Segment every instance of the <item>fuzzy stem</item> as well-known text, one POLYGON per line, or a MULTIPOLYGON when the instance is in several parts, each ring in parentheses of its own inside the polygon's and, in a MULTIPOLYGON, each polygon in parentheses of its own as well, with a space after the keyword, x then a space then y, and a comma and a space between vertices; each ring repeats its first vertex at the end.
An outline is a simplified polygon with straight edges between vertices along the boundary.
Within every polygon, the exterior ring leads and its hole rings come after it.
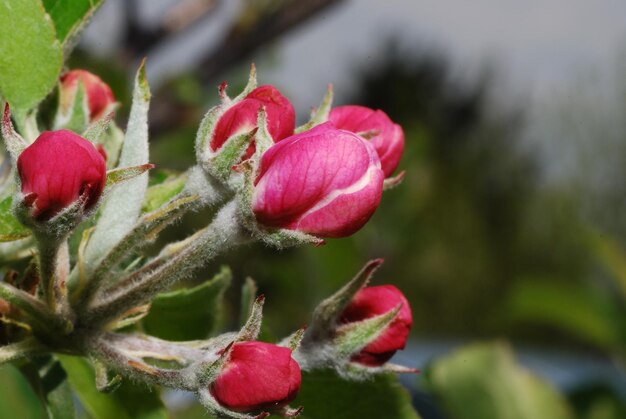
MULTIPOLYGON (((136 357, 143 358, 152 358, 167 361, 175 361, 182 365, 188 365, 194 362, 205 358, 207 351, 205 347, 200 348, 189 345, 195 341, 187 342, 173 342, 167 341, 150 336, 133 334, 125 334, 110 332, 106 332, 100 338, 116 348, 117 350, 136 357)), ((212 352, 216 353, 225 346, 223 345, 215 345, 212 352)))
POLYGON ((38 237, 37 240, 39 252, 39 268, 41 279, 41 291, 45 302, 50 309, 55 312, 68 315, 69 310, 66 282, 69 272, 69 252, 67 240, 63 239, 59 240, 51 237, 38 237))
POLYGON ((184 189, 165 204, 150 213, 144 214, 132 230, 115 246, 104 256, 84 265, 86 271, 81 273, 77 264, 68 277, 68 285, 71 291, 72 303, 79 302, 80 306, 74 308, 86 307, 101 287, 103 280, 108 279, 107 274, 131 251, 136 251, 143 244, 149 242, 145 237, 147 225, 145 221, 159 214, 165 209, 185 199, 195 198, 191 205, 181 206, 175 217, 164 218, 160 223, 164 226, 172 222, 187 211, 197 210, 204 207, 210 208, 215 206, 226 199, 228 195, 227 191, 213 179, 203 172, 200 167, 196 166, 189 170, 189 174, 184 189))
POLYGON ((112 370, 130 378, 146 383, 154 385, 159 385, 184 389, 192 391, 196 389, 189 385, 182 370, 166 369, 158 367, 152 366, 143 361, 141 357, 134 356, 120 349, 114 344, 108 341, 106 337, 98 337, 89 342, 89 351, 90 355, 102 362, 112 370))
POLYGON ((33 338, 29 338, 22 341, 4 346, 0 347, 0 364, 12 361, 36 353, 44 352, 46 347, 33 338))
POLYGON ((186 196, 190 196, 195 195, 199 196, 198 207, 213 207, 219 203, 224 201, 228 196, 233 194, 227 191, 221 183, 208 174, 199 166, 195 166, 190 169, 187 181, 183 190, 179 195, 186 196))
POLYGON ((29 294, 6 283, 0 281, 0 297, 21 310, 32 318, 36 323, 34 328, 47 330, 52 334, 59 332, 66 334, 70 332, 72 328, 72 324, 67 320, 54 313, 40 301, 29 294))
MULTIPOLYGON (((150 236, 156 236, 158 232, 193 207, 197 199, 193 196, 176 199, 156 210, 143 215, 131 232, 121 242, 114 246, 92 271, 88 281, 84 281, 84 286, 80 284, 72 295, 72 302, 86 307, 91 303, 96 294, 107 282, 111 282, 110 272, 132 251, 150 241, 150 236)), ((85 275, 78 266, 77 270, 81 275, 85 275)), ((79 264, 81 260, 79 255, 79 264)))
POLYGON ((233 200, 227 204, 220 210, 211 224, 187 239, 169 246, 164 249, 161 254, 139 270, 134 272, 103 293, 104 295, 90 306, 85 314, 86 325, 97 327, 104 325, 118 317, 128 310, 151 299, 157 294, 165 290, 179 280, 188 277, 198 268, 204 265, 219 254, 236 246, 252 240, 239 223, 237 215, 237 202, 233 200))

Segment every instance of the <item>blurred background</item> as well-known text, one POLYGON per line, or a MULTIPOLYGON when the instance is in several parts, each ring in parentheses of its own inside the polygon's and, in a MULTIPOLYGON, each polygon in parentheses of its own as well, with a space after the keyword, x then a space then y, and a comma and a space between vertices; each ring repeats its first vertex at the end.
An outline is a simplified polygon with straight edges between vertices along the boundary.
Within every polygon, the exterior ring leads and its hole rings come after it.
MULTIPOLYGON (((267 336, 283 336, 307 322, 314 305, 352 277, 368 259, 382 257, 386 261, 373 283, 393 283, 405 292, 411 303, 415 322, 409 347, 398 360, 427 371, 430 363, 463 343, 498 340, 510 342, 522 363, 553 383, 564 394, 580 417, 599 418, 626 417, 626 212, 626 3, 616 0, 445 1, 423 0, 229 0, 107 0, 88 28, 69 65, 93 70, 112 86, 123 107, 117 116, 122 123, 128 110, 132 76, 142 57, 148 57, 148 78, 153 91, 151 114, 151 159, 162 172, 183 170, 194 162, 194 134, 204 112, 217 101, 217 85, 225 79, 234 95, 244 84, 251 61, 257 64, 260 83, 276 85, 295 105, 301 123, 321 99, 328 83, 334 83, 336 105, 354 103, 382 109, 405 129, 406 149, 400 168, 408 172, 403 185, 387 193, 369 225, 349 239, 331 240, 322 248, 300 248, 279 253, 259 246, 249 247, 214 264, 205 273, 207 279, 222 263, 231 265, 238 285, 251 275, 267 298, 267 336)), ((418 377, 403 377, 423 418, 447 417, 441 401, 428 392, 428 373, 418 377)), ((164 233, 165 240, 182 237, 206 224, 210 215, 199 212, 164 233)), ((239 286, 231 288, 222 328, 234 328, 239 308, 239 286)), ((173 396, 170 402, 179 407, 181 417, 191 417, 186 402, 173 396)))

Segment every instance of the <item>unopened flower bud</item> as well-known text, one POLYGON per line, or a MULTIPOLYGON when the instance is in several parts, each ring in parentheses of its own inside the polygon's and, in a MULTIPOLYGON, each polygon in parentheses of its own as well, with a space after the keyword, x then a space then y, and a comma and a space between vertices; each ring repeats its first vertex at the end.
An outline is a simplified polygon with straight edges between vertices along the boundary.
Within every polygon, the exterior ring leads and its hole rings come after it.
MULTIPOLYGON (((266 85, 252 90, 245 98, 228 109, 218 120, 210 142, 211 151, 217 151, 232 136, 249 132, 256 128, 259 109, 264 106, 267 117, 267 125, 268 131, 274 141, 277 142, 293 134, 295 125, 295 111, 289 100, 285 97, 273 86, 266 85)), ((245 160, 253 154, 255 147, 253 141, 247 150, 243 158, 245 160)))
POLYGON ((353 105, 339 107, 332 109, 329 115, 329 121, 333 123, 337 128, 344 129, 356 133, 373 135, 370 139, 376 150, 380 159, 382 169, 386 177, 390 177, 399 164, 404 148, 404 134, 402 128, 396 124, 381 110, 374 110, 366 107, 353 105))
POLYGON ((33 218, 42 221, 48 220, 76 201, 82 196, 85 200, 85 210, 90 209, 95 205, 101 195, 106 182, 106 166, 105 159, 92 143, 69 130, 45 131, 28 147, 20 154, 17 160, 17 168, 21 184, 21 191, 33 208, 31 214, 33 218))
POLYGON ((253 210, 258 222, 267 226, 295 230, 321 237, 344 237, 352 234, 361 228, 373 214, 381 199, 384 176, 375 150, 369 143, 353 133, 337 129, 331 123, 324 123, 312 129, 285 139, 271 147, 262 157, 252 200, 253 210))
POLYGON ((60 103, 64 106, 68 106, 74 99, 78 86, 79 80, 83 84, 85 91, 89 112, 89 121, 91 122, 103 117, 107 110, 115 101, 111 88, 96 75, 85 70, 78 69, 69 71, 62 76, 60 81, 61 85, 60 92, 60 103))
POLYGON ((356 322, 387 313, 401 304, 400 312, 391 323, 375 340, 371 342, 357 354, 353 355, 352 361, 369 366, 380 366, 389 360, 396 351, 404 348, 412 323, 412 315, 409 304, 402 292, 392 285, 383 285, 362 288, 353 298, 340 317, 340 322, 345 324, 356 322))
POLYGON ((282 347, 272 344, 255 341, 235 342, 222 370, 214 382, 210 384, 210 391, 214 398, 223 406, 231 410, 242 412, 248 412, 266 409, 277 409, 285 406, 296 397, 301 385, 301 371, 299 365, 292 357, 292 351, 288 348, 282 347))

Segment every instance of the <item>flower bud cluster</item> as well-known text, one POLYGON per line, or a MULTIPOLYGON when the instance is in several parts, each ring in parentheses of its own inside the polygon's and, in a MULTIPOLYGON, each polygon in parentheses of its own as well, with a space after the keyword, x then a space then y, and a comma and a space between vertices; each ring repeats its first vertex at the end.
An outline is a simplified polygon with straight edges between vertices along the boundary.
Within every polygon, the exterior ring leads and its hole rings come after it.
POLYGON ((225 85, 220 88, 222 103, 208 112, 205 127, 199 131, 197 146, 198 158, 206 168, 209 175, 214 175, 237 189, 237 181, 246 175, 242 167, 249 166, 247 189, 243 194, 246 198, 256 225, 261 230, 292 232, 320 238, 346 237, 361 229, 378 207, 382 195, 385 178, 390 176, 399 164, 404 145, 404 135, 399 125, 393 123, 384 112, 359 106, 343 106, 316 117, 299 129, 294 130, 294 109, 290 102, 273 86, 256 87, 254 68, 248 85, 240 96, 232 101, 225 93, 225 85))
MULTIPOLYGON (((108 128, 115 101, 110 88, 98 77, 83 70, 73 70, 61 77, 56 130, 43 132, 30 145, 13 130, 7 106, 1 130, 16 166, 17 191, 12 199, 14 212, 22 223, 32 229, 37 247, 42 301, 18 291, 21 307, 41 323, 59 319, 63 336, 44 339, 67 352, 66 346, 85 338, 72 349, 106 366, 102 388, 114 387, 106 379, 106 367, 152 384, 169 385, 198 393, 207 409, 220 417, 243 418, 263 417, 270 413, 296 417, 302 409, 289 409, 288 404, 296 398, 302 382, 301 370, 332 367, 345 377, 360 379, 382 371, 411 372, 415 370, 388 364, 395 352, 404 348, 413 319, 405 296, 392 285, 366 287, 372 273, 381 261, 370 262, 356 278, 316 308, 309 330, 299 331, 278 345, 257 341, 262 322, 262 298, 257 299, 242 330, 204 341, 179 344, 148 337, 110 331, 140 321, 154 297, 226 249, 255 240, 283 246, 349 236, 361 229, 377 210, 385 187, 399 164, 404 146, 403 130, 382 111, 359 106, 343 106, 331 110, 332 90, 308 123, 295 127, 295 111, 290 101, 273 85, 257 86, 253 67, 246 89, 236 98, 227 97, 225 84, 220 89, 221 103, 208 112, 198 132, 196 147, 198 165, 193 171, 218 199, 235 196, 219 210, 213 222, 190 238, 168 245, 155 258, 126 263, 148 241, 195 204, 202 194, 189 194, 189 183, 142 214, 148 181, 135 183, 128 193, 109 193, 91 237, 85 233, 77 256, 69 257, 69 234, 96 210, 111 186, 141 175, 153 166, 148 163, 147 120, 149 93, 143 65, 138 74, 127 135, 114 146, 109 163, 114 167, 121 146, 120 166, 107 171, 107 156, 97 138, 108 128), (180 362, 180 368, 170 369, 145 363, 143 357, 180 362), (96 241, 114 228, 120 239, 96 241), (73 290, 66 286, 74 275, 78 284, 73 290), (128 158, 131 151, 144 156, 138 161, 128 158), (111 275, 122 275, 112 284, 106 284, 111 275), (134 200, 136 212, 127 203, 134 200), (126 215, 117 218, 114 209, 126 215), (83 330, 72 335, 74 326, 83 330)), ((220 199, 203 201, 206 207, 220 199)))
POLYGON ((411 307, 402 292, 392 285, 367 286, 375 269, 381 264, 383 260, 376 260, 368 263, 356 277, 333 295, 320 303, 314 312, 311 324, 304 335, 301 345, 295 353, 295 357, 304 369, 334 368, 342 375, 350 379, 364 379, 383 370, 402 373, 415 373, 415 369, 387 363, 394 354, 405 347, 412 323, 411 307))

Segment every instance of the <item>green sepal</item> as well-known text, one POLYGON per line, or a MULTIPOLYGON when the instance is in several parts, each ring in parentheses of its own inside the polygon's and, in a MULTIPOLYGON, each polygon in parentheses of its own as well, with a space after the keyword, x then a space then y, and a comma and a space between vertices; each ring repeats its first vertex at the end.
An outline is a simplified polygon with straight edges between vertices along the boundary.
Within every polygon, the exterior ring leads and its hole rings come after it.
POLYGON ((93 122, 86 127, 81 136, 91 142, 95 145, 100 144, 101 140, 105 133, 109 128, 112 122, 114 116, 113 112, 106 114, 101 118, 93 122))
POLYGON ((252 204, 254 189, 254 156, 251 161, 247 161, 240 165, 240 169, 243 173, 243 180, 237 190, 239 219, 243 226, 246 228, 253 238, 278 249, 282 249, 305 244, 312 244, 316 246, 324 245, 325 241, 318 237, 305 233, 293 230, 266 227, 258 223, 252 210, 252 204))
MULTIPOLYGON (((233 102, 238 102, 242 100, 255 89, 256 89, 258 85, 257 78, 256 67, 253 62, 250 66, 248 81, 246 85, 240 94, 233 99, 233 102)), ((225 89, 224 92, 225 95, 225 89)))
POLYGON ((207 361, 202 361, 195 365, 193 369, 195 373, 195 379, 197 382, 199 388, 208 387, 208 384, 215 380, 219 375, 230 356, 235 341, 232 341, 220 351, 218 359, 207 361))
POLYGON ((337 335, 333 341, 333 345, 338 355, 343 358, 348 358, 357 353, 366 346, 377 338, 393 321, 397 316, 402 306, 401 303, 386 313, 357 322, 352 322, 339 327, 336 331, 337 335))
POLYGON ((293 351, 297 350, 301 343, 305 333, 307 327, 302 327, 294 332, 289 336, 282 340, 279 346, 282 346, 290 348, 293 351))
POLYGON ((251 141, 255 136, 257 130, 254 129, 249 132, 233 136, 228 139, 213 156, 203 163, 203 167, 213 176, 223 182, 227 183, 233 171, 233 167, 240 162, 243 155, 249 146, 251 141))
POLYGON ((48 220, 38 220, 32 217, 32 194, 26 195, 18 192, 13 195, 12 211, 20 223, 32 230, 38 240, 60 239, 64 238, 80 224, 83 220, 94 212, 96 208, 85 211, 85 207, 88 196, 84 194, 71 204, 53 217, 48 220))
POLYGON ((226 111, 224 104, 220 104, 208 110, 200 123, 196 137, 195 144, 196 158, 201 164, 209 159, 212 153, 210 146, 210 142, 215 125, 220 116, 226 111))
POLYGON ((118 389, 122 383, 122 376, 118 374, 114 374, 110 379, 109 376, 109 372, 107 368, 103 363, 96 359, 92 359, 92 363, 94 368, 95 374, 95 382, 97 390, 102 393, 111 393, 118 389))
POLYGON ((383 259, 375 259, 367 263, 355 277, 340 289, 336 293, 322 301, 314 310, 312 322, 305 336, 305 342, 324 340, 333 335, 336 327, 338 318, 359 290, 366 286, 369 282, 374 273, 383 264, 383 259))
POLYGON ((27 147, 27 143, 15 130, 11 121, 11 114, 9 104, 7 101, 4 108, 1 131, 6 147, 11 157, 12 161, 14 165, 22 151, 27 147))
POLYGON ((107 171, 106 176, 106 183, 104 193, 108 192, 108 190, 118 184, 138 176, 155 167, 152 163, 145 164, 136 166, 121 168, 114 169, 107 171))
POLYGON ((324 96, 320 105, 317 109, 314 109, 308 122, 295 129, 295 134, 301 133, 307 131, 316 126, 322 123, 327 121, 332 105, 334 93, 332 84, 329 84, 327 88, 326 94, 324 96))
POLYGON ((198 391, 199 400, 202 405, 206 408, 208 412, 216 417, 228 419, 263 419, 271 414, 268 412, 262 412, 258 414, 249 414, 232 411, 221 405, 216 401, 207 388, 203 388, 198 391))
POLYGON ((383 190, 386 191, 395 188, 400 185, 403 181, 405 177, 406 172, 405 171, 401 171, 398 175, 394 176, 395 177, 386 178, 383 183, 383 190))
POLYGON ((89 120, 90 116, 88 103, 84 84, 81 79, 78 79, 76 89, 72 97, 68 103, 59 103, 53 126, 55 130, 62 129, 68 129, 77 132, 83 132, 89 124, 89 120))
POLYGON ((210 142, 216 125, 220 117, 233 106, 240 102, 253 90, 257 87, 256 74, 256 69, 253 63, 251 67, 248 82, 245 88, 238 96, 233 99, 229 98, 225 91, 227 86, 224 82, 219 89, 220 103, 207 111, 199 127, 196 137, 195 147, 197 160, 203 168, 210 174, 221 181, 227 183, 233 172, 232 167, 237 164, 251 141, 255 134, 255 130, 245 133, 230 137, 220 149, 216 151, 211 150, 210 142))
POLYGON ((251 313, 256 297, 258 291, 258 287, 255 281, 251 277, 247 277, 243 285, 242 284, 241 294, 240 309, 239 322, 242 327, 245 324, 251 313))
POLYGON ((248 319, 244 325, 241 329, 237 336, 236 341, 252 341, 257 339, 259 334, 261 330, 263 315, 263 307, 265 300, 264 295, 259 295, 256 299, 253 305, 248 319))

